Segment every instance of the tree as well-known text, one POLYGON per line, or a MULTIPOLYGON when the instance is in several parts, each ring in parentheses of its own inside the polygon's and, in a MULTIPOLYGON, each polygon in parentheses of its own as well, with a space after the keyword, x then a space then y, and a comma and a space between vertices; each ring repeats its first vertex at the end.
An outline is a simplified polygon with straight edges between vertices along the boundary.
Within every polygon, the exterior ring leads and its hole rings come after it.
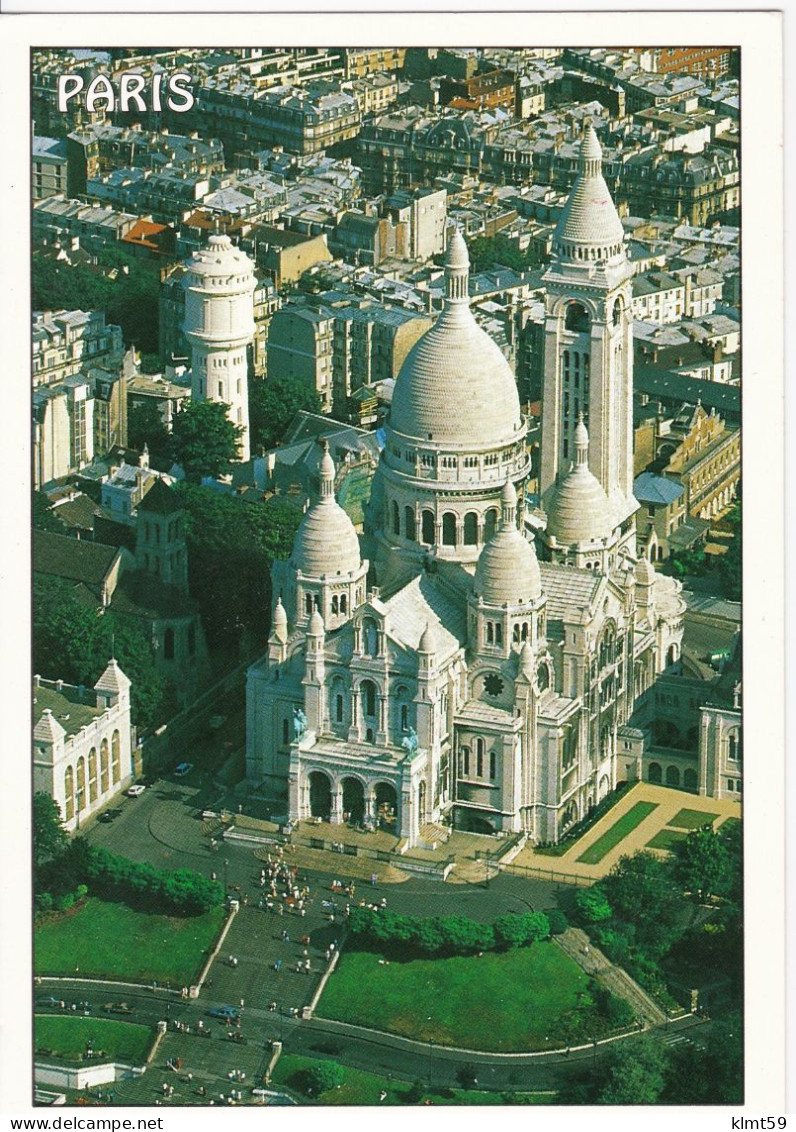
POLYGON ((575 906, 582 921, 587 924, 596 924, 610 919, 613 914, 612 908, 602 888, 597 884, 588 888, 579 889, 575 898, 575 906))
POLYGON ((282 374, 251 381, 249 387, 250 436, 252 451, 267 450, 278 445, 295 414, 301 410, 313 413, 320 413, 322 409, 321 399, 316 389, 307 380, 286 374, 282 374))
POLYGON ((171 439, 157 404, 150 401, 144 401, 132 407, 128 414, 128 446, 140 451, 147 446, 152 457, 156 459, 169 456, 171 439))
POLYGON ((654 1038, 646 1037, 634 1041, 617 1043, 607 1056, 603 1069, 604 1081, 597 1098, 598 1103, 609 1105, 651 1105, 657 1103, 663 1093, 667 1063, 667 1047, 654 1038))
POLYGON ((34 867, 38 870, 45 862, 54 858, 64 851, 68 843, 68 836, 63 827, 61 815, 58 805, 51 796, 43 792, 36 792, 33 797, 33 843, 34 867))
POLYGON ((672 875, 671 865, 650 852, 643 851, 622 858, 599 884, 613 910, 615 918, 633 926, 636 941, 644 949, 660 954, 669 947, 678 934, 676 925, 680 914, 681 892, 672 875))
POLYGON ((699 900, 705 900, 713 895, 728 890, 730 883, 730 857, 726 842, 708 825, 691 832, 674 847, 675 859, 675 874, 685 889, 699 900))
POLYGON ((345 1070, 341 1065, 333 1061, 316 1062, 305 1070, 305 1079, 307 1092, 317 1096, 341 1086, 345 1080, 345 1070))
POLYGON ((671 1063, 666 1074, 666 1089, 662 1101, 682 1105, 723 1105, 743 1103, 743 1022, 739 1011, 735 1011, 713 1022, 699 1044, 679 1046, 673 1049, 671 1063))
POLYGON ((230 407, 222 402, 210 401, 194 401, 189 398, 174 418, 171 439, 171 456, 182 467, 189 482, 200 483, 203 477, 218 477, 229 473, 238 454, 238 444, 243 428, 230 421, 227 414, 230 407))

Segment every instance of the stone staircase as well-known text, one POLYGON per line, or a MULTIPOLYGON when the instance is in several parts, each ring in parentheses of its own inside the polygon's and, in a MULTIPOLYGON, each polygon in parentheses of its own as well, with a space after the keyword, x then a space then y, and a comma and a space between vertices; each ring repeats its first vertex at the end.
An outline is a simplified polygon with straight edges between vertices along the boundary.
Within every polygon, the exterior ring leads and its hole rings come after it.
POLYGON ((418 847, 433 851, 450 839, 450 830, 442 826, 435 823, 426 823, 420 826, 418 837, 418 847))

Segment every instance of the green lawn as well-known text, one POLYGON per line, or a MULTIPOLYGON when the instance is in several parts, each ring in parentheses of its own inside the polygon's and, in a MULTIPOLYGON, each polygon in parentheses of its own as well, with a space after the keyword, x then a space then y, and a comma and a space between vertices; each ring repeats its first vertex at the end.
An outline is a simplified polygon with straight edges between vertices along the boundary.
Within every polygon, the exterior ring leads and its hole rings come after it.
POLYGON ((638 827, 645 818, 658 807, 656 803, 642 801, 635 804, 583 853, 576 859, 580 862, 588 864, 597 864, 617 845, 631 832, 638 827))
MULTIPOLYGON (((307 1096, 302 1090, 302 1073, 318 1062, 310 1058, 294 1055, 282 1055, 275 1068, 272 1079, 272 1087, 287 1087, 306 1104, 339 1105, 398 1105, 417 1104, 486 1105, 503 1104, 502 1094, 477 1090, 450 1089, 440 1091, 433 1086, 433 1062, 422 1084, 426 1087, 419 1099, 412 1098, 412 1085, 345 1066, 345 1081, 339 1089, 332 1089, 314 1098, 307 1096), (387 1095, 383 1102, 379 1100, 382 1089, 387 1095), (428 1088, 429 1075, 432 1084, 428 1088)), ((549 1104, 555 1102, 555 1097, 549 1093, 512 1093, 513 1104, 549 1104)))
POLYGON ((720 815, 717 813, 705 812, 687 808, 683 808, 666 824, 680 829, 693 830, 698 829, 708 824, 712 824, 720 815))
POLYGON ((122 978, 130 981, 191 984, 199 973, 207 950, 212 948, 224 919, 224 909, 220 907, 202 915, 191 917, 173 917, 136 911, 123 904, 89 898, 80 908, 50 918, 36 927, 34 941, 35 969, 37 974, 74 974, 78 967, 80 974, 89 977, 122 978))
POLYGON ((383 956, 368 950, 344 951, 338 968, 327 983, 317 1011, 320 1016, 396 1033, 425 1042, 496 1051, 530 1050, 557 1046, 552 1028, 565 1012, 589 1008, 588 977, 554 942, 542 941, 521 949, 502 953, 489 952, 476 956, 379 962, 383 956))
POLYGON ((647 843, 647 847, 657 849, 670 850, 673 844, 684 839, 687 835, 687 831, 672 829, 662 829, 647 843))
POLYGON ((740 826, 741 822, 740 818, 729 817, 723 821, 719 827, 718 826, 719 831, 728 831, 733 827, 740 826))
POLYGON ((35 1047, 37 1054, 69 1062, 80 1062, 89 1042, 93 1045, 94 1052, 103 1051, 109 1059, 135 1065, 143 1065, 154 1039, 153 1031, 149 1027, 114 1020, 54 1015, 36 1015, 35 1020, 35 1047))

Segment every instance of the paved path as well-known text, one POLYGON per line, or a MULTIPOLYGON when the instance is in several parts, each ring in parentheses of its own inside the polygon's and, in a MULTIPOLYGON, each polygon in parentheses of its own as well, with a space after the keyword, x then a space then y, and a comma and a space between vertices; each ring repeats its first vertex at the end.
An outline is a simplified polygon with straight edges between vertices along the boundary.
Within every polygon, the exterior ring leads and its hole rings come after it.
POLYGON ((556 937, 556 942, 586 973, 595 977, 600 984, 629 1003, 633 1008, 637 1018, 642 1019, 646 1026, 655 1026, 665 1024, 667 1017, 665 1012, 623 969, 615 967, 601 951, 593 945, 586 934, 579 929, 569 927, 564 933, 556 937))

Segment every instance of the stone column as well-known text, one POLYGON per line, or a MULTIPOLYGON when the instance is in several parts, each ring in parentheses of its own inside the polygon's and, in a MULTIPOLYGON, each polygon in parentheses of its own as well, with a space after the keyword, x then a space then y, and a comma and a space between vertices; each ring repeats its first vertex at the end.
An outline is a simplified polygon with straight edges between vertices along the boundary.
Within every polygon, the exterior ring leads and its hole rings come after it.
POLYGON ((343 811, 342 804, 342 785, 339 783, 332 783, 331 789, 330 810, 330 824, 341 824, 343 811))
POLYGON ((388 740, 387 733, 387 697, 381 693, 378 697, 378 727, 375 736, 375 743, 385 746, 388 740))
POLYGON ((352 742, 357 742, 360 738, 360 702, 359 704, 360 694, 358 688, 352 689, 351 710, 351 724, 349 728, 348 739, 352 742))

